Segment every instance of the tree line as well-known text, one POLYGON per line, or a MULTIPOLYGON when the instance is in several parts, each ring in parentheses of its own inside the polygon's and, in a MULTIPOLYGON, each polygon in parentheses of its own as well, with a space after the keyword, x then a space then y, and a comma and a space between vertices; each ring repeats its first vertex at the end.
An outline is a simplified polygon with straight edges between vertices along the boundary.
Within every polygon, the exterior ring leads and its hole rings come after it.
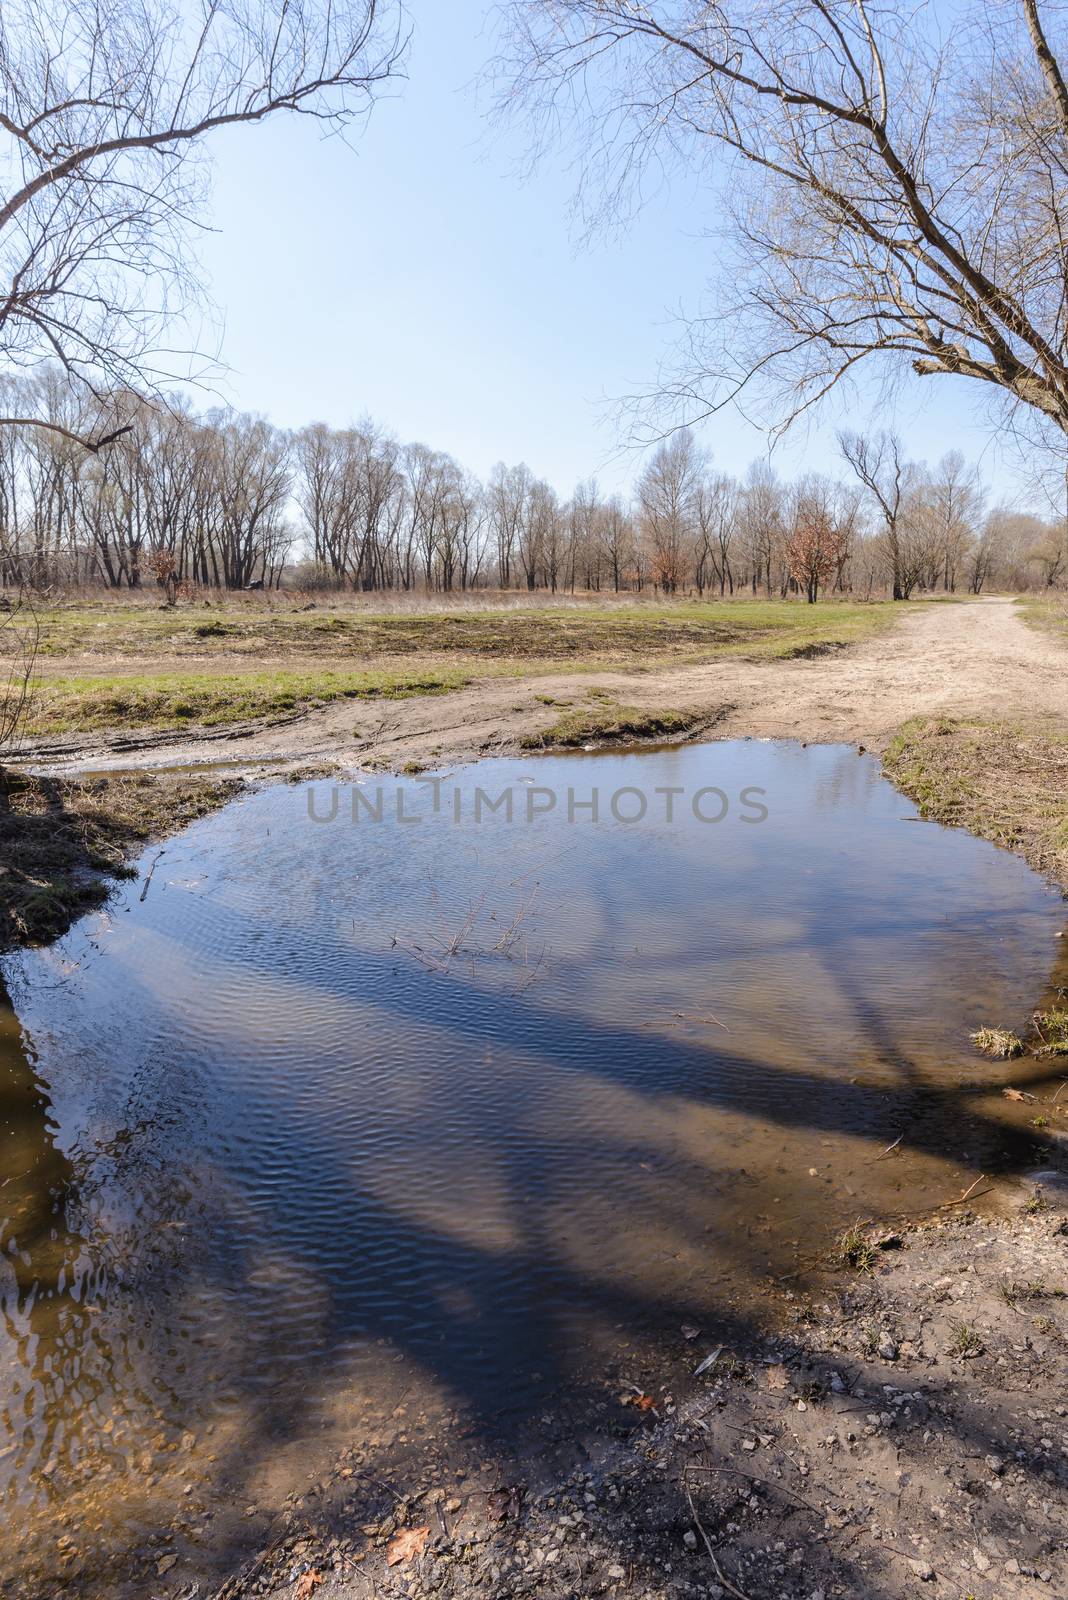
POLYGON ((103 585, 118 590, 160 585, 172 601, 184 586, 235 590, 290 585, 364 592, 473 590, 654 592, 665 595, 891 595, 902 600, 921 590, 978 592, 994 581, 1017 587, 1052 587, 1068 577, 1064 523, 989 502, 976 469, 952 452, 932 468, 906 459, 893 433, 840 435, 841 476, 808 474, 786 482, 762 459, 737 476, 719 470, 689 429, 671 434, 643 462, 628 496, 602 494, 591 477, 566 498, 524 464, 497 464, 484 484, 448 454, 420 443, 404 444, 371 420, 340 429, 319 422, 288 432, 257 416, 222 409, 199 414, 181 401, 165 407, 128 395, 96 416, 71 415, 71 389, 57 372, 35 378, 34 408, 55 416, 65 429, 0 429, 0 575, 7 586, 103 585), (122 430, 106 448, 88 453, 77 440, 120 418, 122 430))

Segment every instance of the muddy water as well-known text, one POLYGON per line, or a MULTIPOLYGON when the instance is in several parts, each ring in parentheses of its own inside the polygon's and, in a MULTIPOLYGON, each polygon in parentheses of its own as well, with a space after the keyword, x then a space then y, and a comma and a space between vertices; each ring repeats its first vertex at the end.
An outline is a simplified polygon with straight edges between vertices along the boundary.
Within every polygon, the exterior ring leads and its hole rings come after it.
POLYGON ((1029 1136, 999 1092, 1008 1072, 973 1057, 967 1032, 984 1023, 1020 1026, 1054 970, 1064 903, 1017 860, 965 835, 920 822, 870 760, 847 748, 740 742, 660 751, 484 763, 441 779, 273 787, 238 802, 145 857, 140 877, 54 949, 6 963, 12 1002, 0 1048, 0 1485, 9 1509, 0 1572, 134 1572, 128 1552, 219 1550, 255 1507, 275 1508, 354 1441, 376 1463, 451 1429, 484 1451, 506 1451, 529 1429, 654 1370, 657 1349, 687 1322, 707 1336, 744 1337, 770 1281, 805 1269, 834 1231, 858 1215, 891 1214, 954 1197, 979 1172, 1027 1165, 1029 1136))

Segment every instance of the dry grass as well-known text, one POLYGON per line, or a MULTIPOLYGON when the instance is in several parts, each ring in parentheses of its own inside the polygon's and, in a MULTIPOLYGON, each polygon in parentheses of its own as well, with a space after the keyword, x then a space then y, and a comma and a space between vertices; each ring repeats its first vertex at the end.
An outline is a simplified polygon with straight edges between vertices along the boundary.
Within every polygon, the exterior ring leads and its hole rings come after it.
POLYGON ((905 725, 884 755, 884 770, 898 786, 915 801, 924 817, 965 829, 1024 856, 1035 867, 1068 888, 1068 733, 1052 725, 941 719, 918 720, 905 725))
POLYGON ((0 770, 0 952, 25 944, 44 944, 62 935, 77 917, 105 901, 115 879, 129 875, 128 858, 152 838, 164 835, 221 806, 243 787, 240 779, 132 774, 69 780, 22 775, 0 770))
POLYGON ((895 614, 889 605, 830 602, 811 607, 796 601, 654 602, 598 596, 581 600, 513 596, 443 601, 375 597, 371 604, 331 595, 313 603, 298 597, 231 596, 164 609, 113 597, 110 604, 76 602, 39 611, 42 659, 89 656, 115 661, 156 653, 202 659, 264 653, 280 661, 295 655, 375 659, 460 654, 476 660, 624 662, 636 658, 701 658, 726 650, 792 655, 839 648, 890 624, 895 614))
POLYGON ((573 748, 588 745, 676 737, 691 730, 699 720, 697 713, 671 710, 642 710, 606 701, 593 707, 569 710, 541 732, 524 737, 520 742, 522 749, 534 749, 556 747, 573 748))
POLYGON ((971 1033, 970 1038, 977 1051, 993 1059, 1012 1059, 1024 1054, 1024 1044, 1012 1030, 984 1027, 971 1033))

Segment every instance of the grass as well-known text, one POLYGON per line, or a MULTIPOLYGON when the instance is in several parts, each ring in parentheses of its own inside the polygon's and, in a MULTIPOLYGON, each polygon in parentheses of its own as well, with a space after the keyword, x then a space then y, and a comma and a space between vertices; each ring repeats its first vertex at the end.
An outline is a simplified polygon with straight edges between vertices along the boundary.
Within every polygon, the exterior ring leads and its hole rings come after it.
POLYGON ((174 729, 192 725, 215 726, 257 719, 277 719, 340 699, 398 698, 406 696, 444 693, 470 682, 467 673, 448 668, 424 670, 295 671, 283 669, 256 672, 50 678, 37 682, 23 733, 33 738, 119 727, 174 729))
POLYGON ((599 603, 586 600, 548 602, 515 595, 480 601, 410 602, 406 610, 365 609, 364 604, 329 595, 309 608, 304 594, 183 603, 170 611, 142 602, 107 600, 46 609, 39 612, 41 656, 97 655, 112 660, 157 652, 201 658, 246 654, 370 657, 460 653, 477 658, 573 661, 592 656, 605 663, 642 658, 702 658, 723 652, 781 656, 812 654, 842 648, 889 625, 898 614, 890 603, 824 602, 812 607, 795 600, 655 601, 627 598, 599 603))
POLYGON ((47 943, 63 934, 76 918, 106 900, 115 879, 129 875, 128 857, 151 839, 172 831, 220 806, 242 789, 241 780, 141 774, 66 780, 14 774, 0 769, 0 953, 21 945, 47 943))
POLYGON ((958 1321, 951 1325, 951 1339, 948 1352, 961 1360, 972 1359, 983 1354, 985 1350, 983 1339, 977 1329, 962 1321, 958 1321))
POLYGON ((1068 733, 1053 725, 936 718, 912 720, 902 728, 884 755, 884 769, 894 782, 917 803, 922 816, 961 828, 1021 854, 1036 868, 1068 887, 1068 733))
POLYGON ((878 1247, 860 1223, 855 1223, 841 1235, 837 1243, 834 1259, 837 1265, 860 1272, 869 1273, 873 1271, 879 1257, 878 1247))
POLYGON ((1012 1059, 1024 1054, 1024 1045, 1020 1038, 1010 1030, 985 1027, 970 1034, 971 1042, 980 1053, 995 1059, 1012 1059))
POLYGON ((33 738, 129 728, 167 730, 282 718, 340 698, 390 697, 445 692, 485 676, 532 676, 561 669, 584 672, 624 666, 640 671, 731 656, 771 661, 836 652, 888 626, 901 614, 889 603, 826 602, 813 607, 794 600, 656 601, 631 597, 598 601, 511 596, 394 601, 392 610, 378 597, 370 610, 361 598, 332 596, 312 602, 306 594, 228 596, 162 608, 148 592, 138 598, 86 597, 41 611, 37 680, 25 734, 33 738))
POLYGON ((617 742, 624 740, 675 736, 689 731, 699 720, 696 713, 670 710, 643 710, 612 703, 602 703, 593 707, 568 711, 542 732, 526 736, 520 740, 521 748, 576 747, 592 743, 617 742))
POLYGON ((1039 629, 1057 634, 1063 639, 1068 639, 1068 600, 1063 592, 1046 595, 1024 595, 1017 597, 1015 604, 1026 622, 1039 629))
POLYGON ((1068 1054, 1068 1010, 1061 1007, 1035 1013, 1035 1024, 1041 1043, 1041 1053, 1046 1054, 1061 1055, 1068 1054))

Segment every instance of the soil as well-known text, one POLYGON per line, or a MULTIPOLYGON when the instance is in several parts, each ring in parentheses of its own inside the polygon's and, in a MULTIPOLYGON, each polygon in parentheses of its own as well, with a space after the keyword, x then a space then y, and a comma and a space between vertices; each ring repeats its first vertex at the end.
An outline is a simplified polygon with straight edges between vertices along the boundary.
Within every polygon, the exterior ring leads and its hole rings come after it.
POLYGON ((880 751, 904 721, 915 716, 996 719, 1021 716, 1068 719, 1068 676, 1064 646, 1053 636, 1028 626, 1011 600, 999 597, 906 610, 896 630, 841 651, 805 659, 754 662, 731 658, 696 665, 584 672, 548 672, 529 679, 488 677, 440 698, 418 698, 371 705, 340 702, 272 724, 231 725, 210 735, 115 731, 26 746, 24 759, 53 771, 92 768, 269 762, 283 765, 325 761, 345 767, 430 765, 529 748, 559 717, 561 708, 585 708, 604 695, 641 711, 684 710, 694 717, 689 735, 789 737, 815 741, 859 741, 880 751))
MULTIPOLYGON (((950 1206, 938 1218, 894 1233, 873 1232, 876 1263, 870 1275, 840 1271, 809 1299, 783 1292, 768 1309, 768 1334, 747 1349, 726 1348, 694 1328, 679 1329, 679 1357, 618 1396, 620 1416, 629 1418, 629 1438, 576 1454, 575 1468, 554 1482, 540 1483, 492 1462, 450 1473, 440 1461, 397 1481, 368 1480, 358 1446, 338 1460, 332 1476, 290 1509, 255 1558, 217 1589, 217 1600, 267 1593, 300 1600, 502 1597, 560 1600, 601 1595, 628 1600, 828 1600, 832 1596, 894 1600, 921 1595, 1003 1600, 1068 1594, 1068 1410, 1064 1385, 1068 1332, 1068 1190, 1063 1179, 1040 1176, 997 1194, 997 1214, 984 1216, 950 1206)), ((189 1592, 170 1582, 162 1593, 189 1592)))

